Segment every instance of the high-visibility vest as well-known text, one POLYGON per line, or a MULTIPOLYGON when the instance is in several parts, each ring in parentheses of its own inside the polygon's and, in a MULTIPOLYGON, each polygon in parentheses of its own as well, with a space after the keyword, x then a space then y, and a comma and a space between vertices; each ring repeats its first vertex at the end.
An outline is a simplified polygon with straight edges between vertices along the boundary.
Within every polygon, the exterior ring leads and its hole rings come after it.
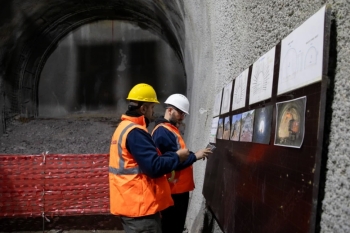
MULTIPOLYGON (((126 141, 128 134, 132 129, 137 128, 147 131, 144 117, 130 117, 122 114, 122 120, 115 132, 112 138, 110 150, 109 171, 110 201, 110 211, 112 214, 132 217, 139 217, 153 214, 165 209, 173 204, 170 190, 167 179, 165 175, 159 178, 151 178, 141 172, 139 167, 135 159, 126 148, 126 141)), ((159 156, 161 152, 157 149, 159 156)))
MULTIPOLYGON (((191 191, 195 188, 193 177, 193 167, 192 165, 184 169, 177 171, 175 171, 175 178, 171 181, 168 182, 170 186, 171 192, 173 194, 177 194, 191 191)), ((172 133, 173 133, 176 139, 177 148, 182 149, 186 148, 186 145, 180 133, 178 128, 173 125, 169 123, 160 123, 153 129, 152 134, 160 127, 164 127, 172 133)), ((170 173, 166 175, 169 178, 172 174, 170 173)))

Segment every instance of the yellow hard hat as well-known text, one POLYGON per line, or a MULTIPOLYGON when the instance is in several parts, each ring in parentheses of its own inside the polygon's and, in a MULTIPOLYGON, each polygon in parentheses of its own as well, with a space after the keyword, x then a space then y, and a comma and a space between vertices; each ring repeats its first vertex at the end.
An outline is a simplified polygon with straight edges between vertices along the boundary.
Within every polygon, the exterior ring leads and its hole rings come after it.
POLYGON ((135 85, 130 91, 128 95, 127 100, 132 100, 144 102, 150 102, 159 103, 158 99, 157 101, 157 96, 155 91, 152 86, 149 85, 144 83, 140 83, 140 84, 135 85))

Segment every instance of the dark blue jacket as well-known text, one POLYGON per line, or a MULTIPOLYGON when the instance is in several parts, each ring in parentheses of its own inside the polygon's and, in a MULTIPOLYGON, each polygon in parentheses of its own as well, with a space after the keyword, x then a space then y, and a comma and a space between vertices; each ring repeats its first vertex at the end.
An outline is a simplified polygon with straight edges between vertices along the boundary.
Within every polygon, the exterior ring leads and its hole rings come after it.
MULTIPOLYGON (((161 152, 161 153, 172 152, 170 151, 175 152, 180 149, 177 145, 177 139, 175 135, 167 129, 163 127, 158 127, 153 133, 152 137, 154 142, 157 147, 161 152)), ((197 160, 196 157, 193 152, 190 152, 190 155, 187 160, 177 166, 175 170, 180 170, 192 165, 197 160)), ((165 119, 163 118, 165 117, 159 117, 155 122, 155 126, 163 122, 171 123, 165 119)))
POLYGON ((139 166, 142 172, 151 178, 155 178, 160 177, 165 174, 169 173, 177 167, 180 163, 179 157, 176 153, 171 151, 164 153, 160 156, 157 154, 156 146, 153 141, 151 135, 143 130, 136 128, 131 130, 127 136, 126 143, 126 147, 128 151, 132 154, 139 166))

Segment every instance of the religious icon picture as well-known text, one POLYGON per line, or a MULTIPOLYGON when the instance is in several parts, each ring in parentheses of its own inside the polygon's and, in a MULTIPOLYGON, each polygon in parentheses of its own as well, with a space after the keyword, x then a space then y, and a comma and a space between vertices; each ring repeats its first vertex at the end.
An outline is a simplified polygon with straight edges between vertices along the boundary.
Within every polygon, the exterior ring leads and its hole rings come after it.
POLYGON ((288 147, 300 148, 303 142, 305 129, 305 116, 306 100, 306 96, 289 101, 276 103, 276 123, 275 140, 274 144, 276 145, 288 147))
POLYGON ((235 141, 239 141, 240 132, 241 128, 241 122, 242 114, 232 115, 231 127, 231 131, 230 140, 235 141))
POLYGON ((253 141, 252 140, 253 135, 254 117, 255 110, 250 110, 252 111, 249 111, 242 113, 242 123, 240 137, 240 141, 249 142, 253 141))

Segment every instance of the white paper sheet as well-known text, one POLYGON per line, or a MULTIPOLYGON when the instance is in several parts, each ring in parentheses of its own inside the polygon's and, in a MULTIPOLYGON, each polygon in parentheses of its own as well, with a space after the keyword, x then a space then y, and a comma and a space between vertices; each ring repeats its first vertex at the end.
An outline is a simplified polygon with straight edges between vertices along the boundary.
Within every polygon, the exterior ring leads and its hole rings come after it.
POLYGON ((216 94, 215 99, 214 105, 213 108, 213 117, 215 117, 219 115, 220 113, 221 102, 222 90, 220 92, 216 94))
POLYGON ((232 82, 228 83, 224 88, 223 98, 222 102, 221 113, 222 114, 228 113, 230 109, 231 94, 232 88, 232 82))
POLYGON ((248 68, 245 70, 236 78, 234 86, 233 100, 232 103, 232 110, 241 109, 239 108, 245 107, 246 98, 246 94, 248 77, 249 68, 248 68))
POLYGON ((325 6, 316 13, 290 34, 286 38, 282 40, 281 47, 281 57, 279 73, 278 90, 277 94, 279 95, 290 91, 322 80, 323 50, 324 33, 325 13, 325 6))
POLYGON ((220 91, 220 92, 216 94, 215 99, 214 105, 213 108, 213 117, 218 116, 220 113, 221 101, 222 95, 222 91, 220 91))
POLYGON ((271 98, 272 92, 273 76, 274 72, 275 54, 275 47, 274 47, 261 57, 253 64, 251 80, 250 85, 250 89, 249 104, 251 104, 271 98))

